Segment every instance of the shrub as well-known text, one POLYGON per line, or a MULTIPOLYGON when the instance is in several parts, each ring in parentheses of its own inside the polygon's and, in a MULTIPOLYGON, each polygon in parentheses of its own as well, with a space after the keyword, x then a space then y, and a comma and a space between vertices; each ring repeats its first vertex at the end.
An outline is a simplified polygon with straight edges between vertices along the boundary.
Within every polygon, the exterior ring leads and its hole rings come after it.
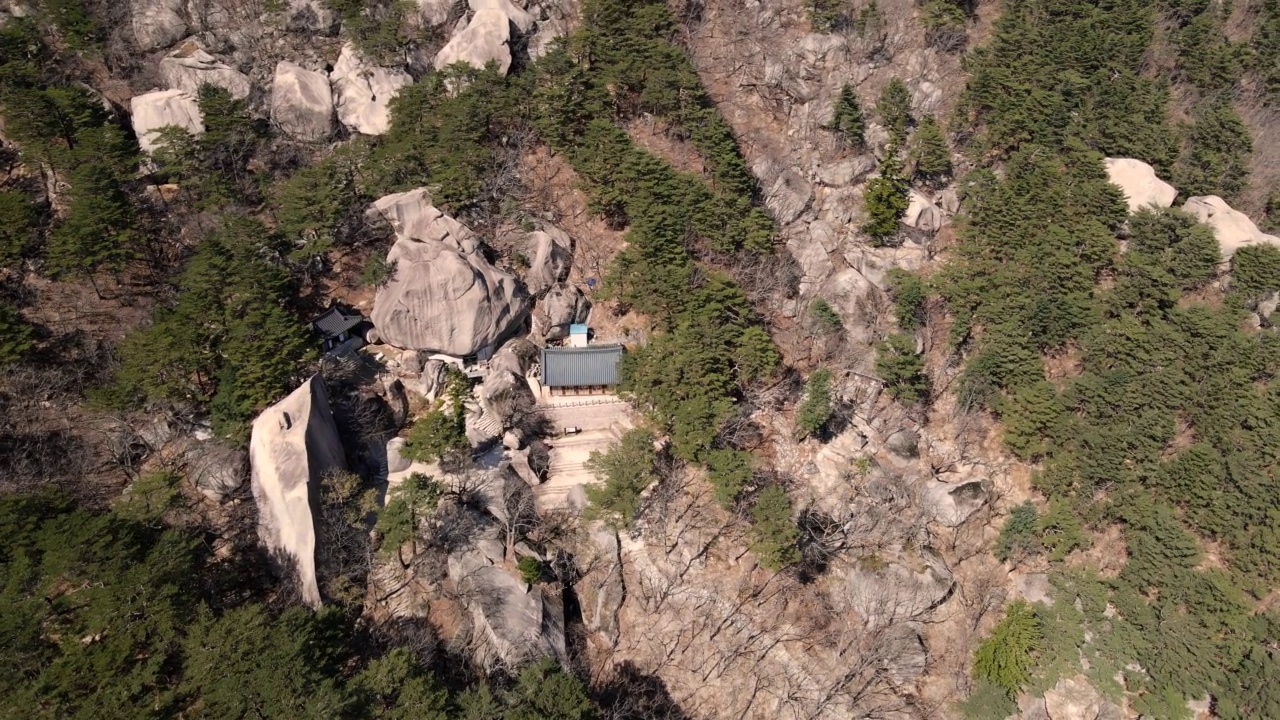
POLYGON ((923 358, 915 352, 916 344, 914 337, 908 334, 895 334, 889 336, 877 346, 878 353, 876 363, 876 369, 891 396, 907 403, 918 403, 928 398, 930 385, 924 370, 923 358))
POLYGON ((809 316, 817 334, 825 335, 837 333, 843 329, 843 322, 838 314, 824 298, 817 298, 809 305, 809 316))
POLYGON ((805 0, 812 28, 816 32, 822 32, 829 33, 840 29, 849 21, 845 11, 845 0, 805 0))
POLYGON ((1027 501, 1013 508, 1000 531, 996 544, 995 554, 1002 561, 1015 560, 1025 555, 1032 554, 1041 550, 1037 532, 1038 511, 1032 501, 1027 501))
POLYGON ((801 558, 798 546, 799 531, 792 517, 792 506, 786 491, 778 485, 769 485, 759 495, 751 512, 753 523, 751 530, 751 549, 757 556, 762 566, 776 571, 796 563, 801 558))
POLYGON ((924 280, 918 276, 901 268, 895 267, 890 269, 887 275, 889 293, 894 302, 895 313, 899 327, 905 331, 915 331, 924 325, 925 303, 928 296, 928 289, 924 280))
POLYGON ((1024 601, 1019 600, 1008 606, 1005 619, 994 628, 991 635, 980 644, 975 653, 974 674, 977 679, 989 682, 1001 688, 1011 697, 1015 696, 1030 679, 1035 654, 1043 641, 1040 621, 1031 606, 1024 601))
POLYGON ((465 432, 464 406, 460 403, 454 403, 449 412, 439 407, 433 409, 417 420, 407 433, 404 454, 406 458, 417 461, 430 462, 439 460, 452 453, 466 451, 470 447, 465 432))
POLYGON ((741 493, 752 479, 752 454, 746 451, 730 449, 715 449, 707 452, 704 457, 708 470, 708 477, 713 487, 717 501, 723 508, 732 509, 741 493))
POLYGON ((799 437, 817 436, 826 425, 832 415, 831 380, 831 373, 823 367, 814 371, 808 379, 803 399, 796 411, 796 426, 799 437))
POLYGON ((542 562, 536 558, 530 556, 526 556, 521 558, 517 564, 517 568, 522 580, 527 584, 533 585, 541 581, 544 573, 544 566, 542 562))
POLYGON ((1239 248, 1232 257, 1232 281, 1231 288, 1234 293, 1250 301, 1255 301, 1265 294, 1280 291, 1280 248, 1267 244, 1259 244, 1239 248))
POLYGON ((1203 195, 1218 195, 1229 199, 1238 196, 1248 184, 1249 161, 1253 148, 1252 139, 1247 128, 1226 98, 1199 103, 1193 112, 1191 124, 1184 129, 1185 140, 1182 154, 1174 168, 1172 181, 1182 194, 1190 196, 1203 195))
POLYGON ((369 287, 380 288, 384 286, 394 278, 396 270, 396 263, 387 261, 381 253, 376 250, 368 258, 362 271, 360 279, 361 284, 369 287))
POLYGON ((952 52, 963 48, 967 40, 966 24, 968 19, 964 8, 955 0, 926 0, 923 11, 923 21, 926 31, 926 40, 930 46, 945 52, 952 52))
POLYGON ((628 528, 640 512, 641 493, 659 479, 654 448, 655 437, 649 430, 633 429, 624 434, 618 443, 604 453, 592 451, 586 466, 602 484, 586 487, 586 493, 591 506, 587 514, 592 518, 602 519, 618 527, 628 528))

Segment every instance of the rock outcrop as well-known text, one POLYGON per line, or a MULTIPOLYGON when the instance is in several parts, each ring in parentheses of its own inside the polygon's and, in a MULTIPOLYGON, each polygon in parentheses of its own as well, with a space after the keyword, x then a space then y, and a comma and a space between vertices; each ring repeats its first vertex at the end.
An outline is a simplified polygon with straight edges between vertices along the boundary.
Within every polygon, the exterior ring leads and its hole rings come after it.
POLYGON ((334 102, 328 78, 324 72, 308 70, 289 61, 281 61, 276 67, 272 85, 270 113, 272 121, 284 132, 298 140, 319 141, 328 137, 333 131, 334 102))
POLYGON ((417 0, 418 13, 422 24, 428 27, 435 27, 444 24, 448 19, 451 9, 455 3, 451 0, 417 0))
POLYGON ((1105 164, 1109 181, 1120 188, 1125 196, 1130 212, 1136 212, 1144 207, 1166 208, 1171 206, 1177 195, 1177 190, 1171 185, 1158 178, 1153 167, 1139 160, 1128 158, 1105 158, 1105 164))
POLYGON ((539 587, 530 587, 507 571, 493 564, 503 558, 501 543, 488 543, 492 547, 487 551, 479 543, 467 551, 450 556, 448 560, 448 576, 453 580, 459 596, 471 614, 474 625, 491 649, 490 660, 500 660, 510 665, 518 665, 536 658, 549 656, 562 660, 565 656, 563 608, 539 587))
POLYGON ((1241 247, 1265 243, 1280 246, 1280 237, 1262 233, 1251 219, 1245 214, 1233 209, 1219 196, 1196 196, 1187 199, 1182 209, 1208 225, 1213 229, 1219 243, 1223 259, 1227 260, 1241 247))
POLYGON ((956 484, 928 481, 924 495, 924 499, 932 511, 935 519, 940 523, 948 527, 958 527, 988 502, 990 493, 986 485, 981 481, 974 481, 956 484))
POLYGON ((402 88, 412 83, 412 78, 405 71, 383 68, 368 62, 350 43, 343 48, 330 76, 339 121, 350 130, 367 135, 383 135, 390 129, 389 103, 402 88))
POLYGON ((496 11, 504 14, 521 34, 527 34, 534 27, 536 20, 533 15, 509 0, 469 0, 468 4, 471 10, 478 13, 484 11, 496 11))
POLYGON ((533 317, 533 331, 547 340, 559 340, 568 337, 571 324, 584 323, 589 319, 592 304, 579 288, 565 283, 557 283, 538 300, 533 317))
POLYGON ((166 86, 171 89, 184 91, 193 97, 197 97, 200 85, 209 84, 226 89, 236 99, 246 99, 250 93, 251 87, 249 78, 244 74, 220 61, 200 47, 194 40, 188 40, 159 62, 159 72, 166 86))
POLYGON ((1044 694, 1045 706, 1049 720, 1121 720, 1123 715, 1119 707, 1105 698, 1082 676, 1071 678, 1063 678, 1051 689, 1044 694))
POLYGON ((946 223, 946 215, 930 198, 912 188, 909 193, 909 206, 901 222, 909 227, 931 233, 938 231, 946 223))
POLYGON ((496 61, 500 72, 506 74, 513 60, 509 44, 511 37, 511 20, 501 10, 485 9, 475 13, 468 25, 451 39, 437 54, 434 61, 435 68, 440 70, 459 62, 467 63, 481 70, 491 61, 496 61))
POLYGON ((525 281, 531 294, 539 295, 567 277, 573 255, 573 242, 569 235, 558 228, 549 226, 541 230, 530 233, 528 239, 528 256, 530 260, 530 267, 525 276, 525 281))
POLYGON ((145 152, 150 153, 156 150, 159 130, 172 125, 181 128, 194 135, 198 135, 204 132, 204 125, 197 101, 190 95, 180 90, 165 90, 134 96, 131 100, 131 115, 132 125, 140 147, 145 152))
POLYGON ((144 52, 170 46, 182 38, 187 33, 187 22, 183 15, 184 0, 133 0, 132 5, 131 23, 138 48, 144 52))
POLYGON ((939 554, 931 548, 924 547, 917 554, 904 552, 897 558, 886 560, 876 556, 861 559, 847 573, 851 603, 868 624, 874 626, 885 626, 895 622, 915 618, 936 607, 950 595, 955 583, 954 576, 939 554))
POLYGON ((340 17, 337 12, 328 8, 322 0, 289 0, 286 18, 286 28, 292 32, 304 32, 324 34, 331 34, 337 31, 340 17))
POLYGON ((346 459, 331 412, 323 380, 317 374, 280 402, 264 411, 253 423, 249 451, 253 494, 259 510, 259 536, 273 553, 290 558, 295 562, 303 600, 314 608, 321 603, 315 568, 316 534, 313 518, 321 476, 331 469, 346 469, 346 459))
POLYGON ((396 268, 393 278, 377 292, 371 317, 382 341, 398 348, 441 353, 457 357, 470 356, 493 346, 517 328, 528 315, 528 299, 515 277, 492 266, 479 250, 479 242, 468 228, 429 204, 429 196, 422 189, 380 199, 371 211, 385 218, 397 232, 398 237, 386 260, 396 268))

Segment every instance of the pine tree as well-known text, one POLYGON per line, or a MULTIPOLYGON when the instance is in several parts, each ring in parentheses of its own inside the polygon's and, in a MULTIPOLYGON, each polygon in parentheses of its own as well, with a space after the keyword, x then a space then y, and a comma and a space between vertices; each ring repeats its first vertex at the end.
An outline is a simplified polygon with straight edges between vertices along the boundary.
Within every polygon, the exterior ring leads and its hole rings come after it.
POLYGON ((882 166, 880 176, 868 182, 864 197, 864 212, 867 218, 862 227, 862 231, 871 237, 873 245, 890 245, 890 240, 898 234, 900 221, 904 217, 909 206, 909 185, 902 173, 901 161, 892 152, 882 166))
POLYGON ((842 87, 834 108, 834 112, 829 127, 840 134, 844 141, 854 148, 862 148, 865 142, 865 117, 855 91, 851 84, 845 83, 842 87))
POLYGON ((10 364, 21 360, 32 347, 34 333, 32 328, 15 307, 6 302, 0 301, 0 365, 10 364))
POLYGON ((937 122, 932 115, 927 115, 922 118, 911 139, 909 158, 916 177, 930 183, 935 183, 950 175, 952 168, 951 157, 946 138, 937 122))
POLYGON ((831 380, 831 373, 823 367, 812 372, 807 382, 803 399, 796 411, 796 423, 797 435, 802 437, 816 436, 821 432, 832 415, 831 380))
POLYGON ((753 523, 751 531, 752 538, 751 549, 757 556, 762 566, 774 570, 779 570, 799 561, 800 555, 798 547, 799 531, 792 519, 792 506, 786 491, 778 485, 770 485, 761 491, 751 512, 753 523))
POLYGON ((71 179, 72 199, 66 218, 52 233, 47 250, 49 263, 55 271, 72 275, 90 274, 101 269, 120 270, 136 253, 132 209, 115 173, 107 165, 89 161, 74 172, 71 179))
POLYGON ((890 335, 877 347, 876 369, 891 396, 908 403, 916 403, 927 399, 929 392, 929 379, 924 373, 923 357, 916 353, 916 344, 913 336, 905 333, 890 335))
POLYGON ((642 429, 633 429, 624 434, 619 442, 604 453, 592 452, 585 466, 603 483, 587 487, 586 492, 591 505, 588 515, 593 518, 602 519, 619 527, 630 527, 640 510, 640 495, 645 489, 658 480, 653 433, 642 429))
POLYGON ((899 78, 894 78, 882 91, 876 105, 876 112, 881 121, 890 132, 893 144, 898 147, 902 147, 907 138, 908 132, 914 121, 911 111, 911 94, 905 83, 899 78))
POLYGON ((1024 601, 1019 600, 1008 606, 1005 619, 994 628, 991 635, 980 644, 975 653, 974 672, 975 677, 987 681, 1004 689, 1011 698, 1030 680, 1034 656, 1043 641, 1041 623, 1031 606, 1024 601))

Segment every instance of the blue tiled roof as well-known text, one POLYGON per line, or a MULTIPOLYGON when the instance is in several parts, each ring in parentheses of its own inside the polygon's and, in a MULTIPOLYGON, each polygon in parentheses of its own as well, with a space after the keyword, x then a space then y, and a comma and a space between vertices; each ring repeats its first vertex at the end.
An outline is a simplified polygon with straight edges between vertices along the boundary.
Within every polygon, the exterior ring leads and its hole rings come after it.
POLYGON ((544 348, 542 352, 541 375, 541 382, 544 387, 612 386, 618 384, 617 364, 623 353, 622 345, 599 345, 579 348, 568 347, 560 348, 544 348))

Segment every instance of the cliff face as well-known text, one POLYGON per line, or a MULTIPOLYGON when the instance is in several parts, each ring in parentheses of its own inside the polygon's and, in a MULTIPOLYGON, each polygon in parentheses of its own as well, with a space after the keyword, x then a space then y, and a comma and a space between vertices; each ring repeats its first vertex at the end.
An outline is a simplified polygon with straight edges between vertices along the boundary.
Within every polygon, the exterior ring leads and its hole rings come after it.
POLYGON ((276 558, 295 563, 304 601, 315 607, 322 603, 315 571, 316 535, 314 519, 320 480, 327 471, 346 468, 346 459, 331 412, 323 379, 317 374, 283 400, 263 412, 253 423, 250 451, 252 489, 259 511, 259 536, 276 558))

